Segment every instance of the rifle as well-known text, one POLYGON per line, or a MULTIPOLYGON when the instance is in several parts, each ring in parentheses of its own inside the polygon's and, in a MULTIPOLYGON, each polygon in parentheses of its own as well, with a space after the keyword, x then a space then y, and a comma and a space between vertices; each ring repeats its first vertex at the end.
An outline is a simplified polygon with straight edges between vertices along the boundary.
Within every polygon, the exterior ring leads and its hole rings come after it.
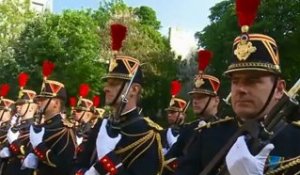
POLYGON ((226 98, 223 98, 220 102, 220 103, 218 107, 218 113, 216 115, 221 118, 224 118, 228 116, 234 116, 234 113, 232 109, 230 101, 231 97, 231 93, 229 93, 226 98))
POLYGON ((206 175, 210 173, 220 167, 219 175, 230 174, 226 168, 222 163, 231 147, 235 143, 237 138, 242 135, 246 134, 246 140, 250 151, 252 155, 256 155, 265 145, 269 143, 270 139, 274 137, 278 124, 284 119, 290 121, 289 117, 296 108, 298 107, 299 103, 295 98, 300 89, 300 78, 289 91, 290 92, 285 93, 281 99, 278 102, 271 110, 269 114, 265 116, 265 121, 259 122, 256 120, 249 120, 240 128, 236 132, 229 140, 226 144, 217 154, 208 165, 199 175, 206 175))

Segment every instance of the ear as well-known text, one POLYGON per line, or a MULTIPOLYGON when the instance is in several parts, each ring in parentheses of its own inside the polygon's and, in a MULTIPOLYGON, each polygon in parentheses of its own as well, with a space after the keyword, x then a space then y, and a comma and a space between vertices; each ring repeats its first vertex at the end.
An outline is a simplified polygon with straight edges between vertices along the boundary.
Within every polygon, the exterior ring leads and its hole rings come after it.
POLYGON ((215 96, 214 99, 216 107, 217 106, 219 105, 220 100, 219 96, 215 96))
POLYGON ((139 84, 135 83, 133 83, 131 87, 131 95, 135 95, 136 96, 140 93, 141 89, 141 86, 139 84))
POLYGON ((274 95, 275 99, 279 100, 280 99, 281 99, 283 95, 286 88, 286 82, 284 80, 280 79, 279 79, 277 83, 277 85, 276 90, 274 95))

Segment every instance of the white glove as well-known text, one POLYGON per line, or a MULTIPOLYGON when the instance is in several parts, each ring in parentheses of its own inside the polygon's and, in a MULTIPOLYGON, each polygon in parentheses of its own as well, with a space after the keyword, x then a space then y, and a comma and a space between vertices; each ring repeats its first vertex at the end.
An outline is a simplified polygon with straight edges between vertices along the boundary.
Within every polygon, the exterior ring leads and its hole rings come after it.
POLYGON ((13 115, 10 121, 10 125, 13 126, 18 123, 15 122, 17 122, 18 114, 14 114, 16 115, 13 115))
POLYGON ((7 158, 11 156, 11 155, 10 151, 8 147, 6 147, 2 148, 2 150, 0 152, 0 157, 3 158, 7 158))
POLYGON ((240 136, 235 143, 231 148, 226 157, 226 161, 227 167, 231 175, 263 175, 266 160, 270 152, 274 149, 274 145, 272 144, 268 144, 255 156, 252 155, 249 151, 247 145, 245 141, 245 136, 240 136))
POLYGON ((99 174, 96 169, 92 166, 89 170, 84 173, 84 175, 99 175, 99 174))
POLYGON ((121 136, 119 133, 117 137, 113 138, 108 135, 106 127, 107 123, 107 119, 103 119, 100 129, 98 133, 97 139, 96 142, 97 154, 99 159, 103 158, 105 155, 114 150, 117 144, 121 138, 121 136))
POLYGON ((166 155, 168 153, 169 149, 165 148, 162 149, 163 155, 166 155))
POLYGON ((42 142, 45 131, 45 129, 46 128, 42 127, 40 132, 36 133, 34 130, 32 124, 30 127, 30 132, 29 136, 30 140, 31 143, 33 148, 34 148, 40 144, 42 142))
POLYGON ((82 143, 83 139, 83 137, 76 136, 76 141, 77 145, 80 145, 82 143))
POLYGON ((10 144, 16 140, 17 140, 20 134, 20 132, 19 131, 15 132, 14 133, 10 127, 7 133, 7 139, 10 144))
POLYGON ((23 161, 21 168, 22 170, 26 168, 35 169, 38 167, 38 157, 33 153, 29 153, 23 161))
POLYGON ((177 140, 179 135, 175 136, 173 134, 171 128, 168 128, 167 133, 167 140, 169 147, 173 147, 172 146, 177 140))

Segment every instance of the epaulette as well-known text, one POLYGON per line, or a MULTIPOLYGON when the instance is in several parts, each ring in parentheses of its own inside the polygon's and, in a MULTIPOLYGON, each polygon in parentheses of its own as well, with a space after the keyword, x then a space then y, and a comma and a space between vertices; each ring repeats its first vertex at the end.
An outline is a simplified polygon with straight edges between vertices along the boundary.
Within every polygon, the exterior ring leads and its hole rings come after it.
POLYGON ((300 120, 296 121, 294 121, 293 120, 292 125, 299 127, 300 127, 300 120))
POLYGON ((73 128, 74 127, 74 123, 71 122, 71 121, 67 119, 63 119, 62 121, 64 126, 65 126, 69 128, 73 128))
POLYGON ((210 128, 215 125, 218 124, 224 123, 227 122, 234 120, 234 118, 232 117, 227 116, 224 118, 220 119, 216 121, 210 122, 206 122, 204 121, 199 123, 198 127, 197 127, 193 130, 197 130, 200 131, 202 129, 206 128, 210 128))
POLYGON ((196 123, 199 123, 200 120, 198 118, 197 120, 193 120, 193 121, 182 124, 185 126, 192 125, 196 123))
POLYGON ((162 127, 153 121, 148 117, 144 117, 144 119, 151 128, 153 128, 158 131, 162 131, 164 129, 162 127))

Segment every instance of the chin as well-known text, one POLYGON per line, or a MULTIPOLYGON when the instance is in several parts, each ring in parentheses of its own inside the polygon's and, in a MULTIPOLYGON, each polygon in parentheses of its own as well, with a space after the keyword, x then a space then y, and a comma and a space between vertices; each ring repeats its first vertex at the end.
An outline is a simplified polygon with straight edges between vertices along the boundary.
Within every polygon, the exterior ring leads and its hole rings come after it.
POLYGON ((253 112, 249 111, 237 111, 235 112, 238 117, 246 120, 249 119, 253 119, 257 117, 257 116, 254 115, 258 112, 255 112, 251 111, 253 112))

